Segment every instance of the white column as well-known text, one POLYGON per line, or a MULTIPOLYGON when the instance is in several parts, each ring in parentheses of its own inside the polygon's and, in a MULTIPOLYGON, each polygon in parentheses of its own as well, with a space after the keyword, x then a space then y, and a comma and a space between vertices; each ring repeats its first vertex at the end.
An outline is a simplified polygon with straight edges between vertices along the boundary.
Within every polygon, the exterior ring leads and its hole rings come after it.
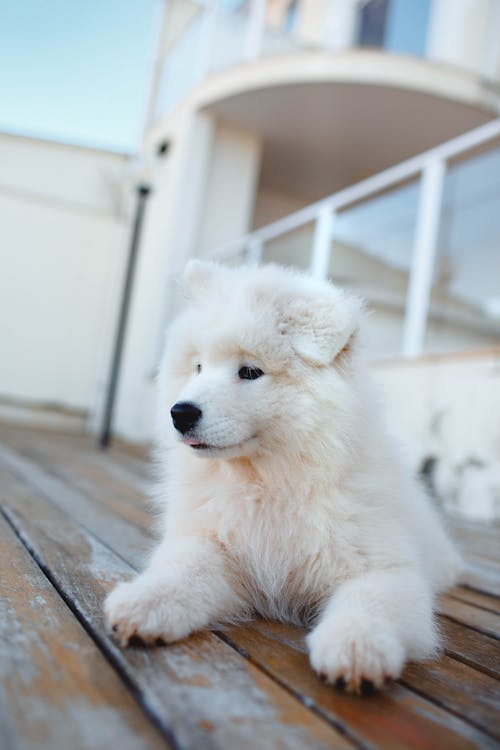
POLYGON ((407 296, 402 352, 405 357, 417 356, 422 353, 426 328, 437 246, 444 179, 446 168, 445 161, 435 160, 427 165, 422 172, 415 237, 407 296))
POLYGON ((263 37, 265 28, 265 23, 267 0, 250 0, 250 5, 244 44, 244 59, 251 60, 258 58, 262 50, 263 37))
POLYGON ((193 256, 214 136, 213 120, 207 115, 190 112, 180 119, 172 136, 175 146, 165 160, 157 164, 158 171, 146 212, 130 309, 129 321, 123 354, 122 369, 117 394, 115 426, 118 434, 131 440, 144 441, 151 439, 154 421, 155 397, 153 381, 163 343, 165 325, 173 305, 173 286, 165 284, 167 275, 179 275, 187 259, 193 256))
POLYGON ((234 127, 219 124, 215 130, 212 148, 204 180, 203 192, 196 221, 197 231, 193 243, 191 254, 195 253, 198 257, 211 256, 222 248, 229 246, 252 230, 252 219, 261 161, 262 145, 261 139, 257 134, 234 127))
POLYGON ((351 48, 355 42, 358 20, 358 14, 359 4, 357 0, 329 0, 326 7, 326 17, 325 40, 326 46, 333 50, 342 50, 351 48))
POLYGON ((326 278, 328 274, 331 248, 332 230, 334 218, 334 212, 328 207, 323 207, 317 218, 314 235, 310 268, 310 273, 314 276, 322 279, 326 278))

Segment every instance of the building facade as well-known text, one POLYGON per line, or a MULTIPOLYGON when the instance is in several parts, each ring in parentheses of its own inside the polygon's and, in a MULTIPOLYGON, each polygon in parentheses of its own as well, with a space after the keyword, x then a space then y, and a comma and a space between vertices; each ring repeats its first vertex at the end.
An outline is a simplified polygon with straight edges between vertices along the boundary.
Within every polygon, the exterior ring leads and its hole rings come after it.
MULTIPOLYGON (((296 0, 195 2, 191 0, 172 0, 166 5, 142 159, 153 186, 143 240, 119 397, 118 426, 126 434, 147 436, 152 404, 152 380, 161 348, 164 325, 175 303, 176 276, 190 256, 217 257, 246 234, 497 117, 500 112, 500 5, 499 0, 296 0)), ((489 346, 497 341, 496 324, 477 311, 477 297, 486 295, 493 309, 497 296, 478 272, 497 250, 498 234, 490 204, 497 194, 498 150, 455 166, 446 174, 445 197, 448 220, 440 229, 451 249, 442 255, 432 297, 437 316, 427 341, 433 349, 489 346), (489 195, 482 205, 488 219, 477 212, 471 221, 484 228, 482 263, 465 262, 470 222, 463 208, 477 203, 472 185, 489 195), (474 295, 455 294, 448 283, 453 252, 460 263, 459 288, 475 268, 474 295)), ((382 315, 371 337, 379 357, 397 354, 402 331, 420 186, 416 180, 342 213, 332 245, 330 276, 363 292, 382 315)), ((310 267, 314 228, 308 225, 270 241, 263 249, 263 259, 310 267)))
POLYGON ((165 4, 144 140, 137 159, 1 136, 3 183, 0 210, 14 254, 8 263, 3 300, 5 367, 0 375, 0 392, 5 416, 27 410, 58 420, 60 415, 97 433, 101 426, 138 182, 151 186, 141 233, 115 408, 114 429, 119 436, 138 442, 152 438, 155 380, 166 325, 178 304, 178 276, 190 257, 279 262, 310 270, 363 294, 373 312, 368 324, 368 347, 379 379, 400 416, 403 430, 413 433, 413 466, 432 465, 436 491, 449 504, 470 509, 476 479, 459 482, 460 471, 479 472, 488 499, 481 515, 487 518, 500 495, 500 473, 494 459, 496 434, 493 422, 500 337, 500 97, 500 0, 168 0, 165 4), (463 351, 488 351, 485 360, 455 357, 463 351), (16 334, 8 324, 9 308, 23 320, 16 334), (459 373, 452 388, 441 385, 446 373, 459 373), (416 390, 411 406, 404 410, 409 382, 416 390), (459 422, 471 426, 460 440, 455 439, 459 422), (476 395, 472 402, 462 395, 473 383, 476 395), (479 459, 476 425, 483 424, 479 459), (438 359, 422 360, 414 355, 436 354, 438 359), (18 227, 29 224, 33 229, 23 236, 18 227), (71 216, 71 231, 62 231, 71 216), (27 277, 31 296, 22 285, 27 277))

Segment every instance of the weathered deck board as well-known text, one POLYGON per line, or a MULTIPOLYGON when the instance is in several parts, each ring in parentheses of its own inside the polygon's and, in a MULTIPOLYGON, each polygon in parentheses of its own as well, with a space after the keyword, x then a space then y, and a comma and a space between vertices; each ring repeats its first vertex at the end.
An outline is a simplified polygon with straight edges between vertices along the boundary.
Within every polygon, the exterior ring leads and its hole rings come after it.
MULTIPOLYGON (((49 491, 55 492, 53 499, 64 497, 68 503, 73 496, 75 503, 75 511, 83 523, 88 510, 89 500, 102 505, 118 514, 121 520, 129 521, 131 525, 151 534, 153 510, 149 501, 133 492, 133 496, 143 509, 141 514, 130 510, 130 503, 123 500, 129 496, 130 485, 115 475, 112 480, 113 471, 108 467, 113 466, 118 452, 114 451, 105 464, 98 460, 100 453, 92 461, 94 468, 93 477, 82 467, 81 462, 74 462, 70 471, 68 467, 67 448, 64 443, 52 437, 35 446, 23 432, 10 431, 6 434, 0 427, 0 438, 14 447, 13 460, 19 462, 24 475, 39 486, 45 486, 43 468, 48 478, 49 491), (81 488, 82 476, 88 484, 86 492, 81 488), (76 491, 76 495, 65 492, 64 487, 72 488, 76 491), (88 500, 82 504, 79 496, 82 492, 88 500), (108 491, 103 491, 107 485, 108 491)), ((488 598, 488 592, 500 597, 500 567, 486 565, 476 560, 469 561, 467 543, 460 536, 457 540, 468 566, 463 575, 463 580, 469 588, 457 587, 454 592, 455 597, 466 601, 472 596, 488 598)), ((488 544, 493 545, 495 539, 500 545, 500 535, 497 529, 484 528, 484 533, 488 544)), ((456 528, 463 529, 463 522, 453 520, 450 524, 450 529, 453 534, 456 528)), ((120 533, 124 527, 118 522, 114 530, 120 533)), ((134 533, 129 526, 127 534, 134 533)), ((4 447, 4 457, 8 450, 4 447)), ((136 542, 141 546, 141 539, 136 542)))
POLYGON ((500 638, 500 615, 490 611, 476 607, 470 604, 454 599, 449 596, 441 596, 439 606, 439 611, 448 617, 495 638, 500 638))
POLYGON ((324 748, 333 747, 343 750, 352 747, 335 729, 309 711, 228 645, 211 633, 200 634, 182 643, 154 651, 140 648, 119 649, 104 632, 101 609, 104 596, 116 582, 130 576, 133 569, 56 507, 11 477, 4 493, 10 500, 4 503, 4 512, 36 559, 64 597, 78 613, 97 641, 135 690, 150 713, 186 748, 242 747, 324 748))
POLYGON ((225 636, 238 647, 244 649, 251 659, 263 667, 278 680, 299 695, 309 705, 315 705, 320 712, 334 721, 342 723, 355 739, 372 747, 382 748, 441 748, 495 747, 495 742, 483 732, 478 731, 466 721, 451 715, 424 697, 400 684, 394 684, 384 692, 373 696, 367 701, 360 697, 345 695, 318 681, 309 667, 302 630, 278 624, 259 621, 247 627, 230 629, 225 636))
POLYGON ((497 640, 441 616, 439 620, 440 629, 443 635, 445 644, 445 650, 447 654, 495 678, 500 681, 500 645, 497 640))
POLYGON ((9 517, 72 607, 77 611, 103 653, 168 737, 169 731, 181 747, 304 747, 415 748, 499 748, 500 725, 499 660, 499 581, 498 530, 458 521, 450 523, 467 563, 463 586, 456 587, 440 602, 440 623, 446 639, 446 654, 430 664, 409 666, 401 682, 368 699, 344 695, 317 680, 308 664, 302 630, 260 621, 219 634, 198 635, 167 649, 119 651, 103 632, 99 603, 113 581, 139 566, 152 540, 151 512, 144 495, 149 470, 139 455, 115 448, 106 455, 96 452, 89 438, 0 426, 0 466, 4 466, 2 499, 10 505, 9 517), (251 703, 258 695, 257 706, 268 706, 263 723, 251 703), (214 691, 218 698, 212 706, 203 696, 214 691), (201 686, 189 680, 191 675, 204 675, 201 686), (234 698, 235 713, 225 707, 230 695, 234 698))
POLYGON ((3 748, 32 748, 38 750, 58 748, 98 748, 109 750, 111 740, 125 750, 149 749, 167 747, 167 743, 151 723, 102 654, 35 564, 4 518, 0 517, 0 567, 2 574, 0 661, 0 677, 2 689, 0 704, 0 723, 3 748))

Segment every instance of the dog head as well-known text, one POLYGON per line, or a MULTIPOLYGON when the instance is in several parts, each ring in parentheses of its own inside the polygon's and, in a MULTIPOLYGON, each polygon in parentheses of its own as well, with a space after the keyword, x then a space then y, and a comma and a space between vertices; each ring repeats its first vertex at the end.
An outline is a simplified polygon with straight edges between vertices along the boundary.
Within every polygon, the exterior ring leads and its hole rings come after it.
POLYGON ((360 300, 326 283, 277 266, 231 268, 193 260, 186 268, 186 280, 190 302, 189 307, 171 327, 165 356, 160 375, 160 384, 163 395, 160 419, 171 419, 171 430, 188 450, 204 456, 231 458, 266 452, 286 452, 288 456, 297 455, 314 440, 319 446, 332 431, 352 401, 348 372, 361 312, 360 300))

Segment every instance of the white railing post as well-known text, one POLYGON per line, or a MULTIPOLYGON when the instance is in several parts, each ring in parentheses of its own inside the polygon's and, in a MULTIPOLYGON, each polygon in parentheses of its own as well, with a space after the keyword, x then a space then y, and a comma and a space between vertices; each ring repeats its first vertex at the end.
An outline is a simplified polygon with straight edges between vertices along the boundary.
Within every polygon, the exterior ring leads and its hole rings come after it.
POLYGON ((248 242, 245 248, 245 252, 246 260, 249 264, 257 265, 261 262, 263 249, 263 245, 262 241, 257 238, 251 237, 248 242))
POLYGON ((424 343, 437 247, 446 163, 442 160, 436 159, 423 168, 421 180, 415 235, 408 287, 402 349, 403 356, 412 357, 421 354, 424 343))
POLYGON ((334 217, 334 213, 329 206, 323 206, 317 216, 314 234, 311 259, 310 268, 310 272, 313 276, 323 279, 327 277, 329 268, 331 247, 332 231, 334 217))
POLYGON ((263 38, 265 27, 267 0, 250 0, 249 6, 249 13, 244 44, 243 56, 245 60, 252 60, 257 59, 260 55, 262 50, 263 38))

